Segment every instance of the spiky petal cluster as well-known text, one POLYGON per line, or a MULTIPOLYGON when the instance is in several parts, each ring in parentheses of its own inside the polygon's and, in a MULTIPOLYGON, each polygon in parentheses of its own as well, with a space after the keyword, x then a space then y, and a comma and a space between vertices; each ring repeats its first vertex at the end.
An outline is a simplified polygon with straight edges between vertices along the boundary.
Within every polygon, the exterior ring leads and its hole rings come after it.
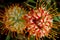
POLYGON ((52 20, 53 22, 52 17, 51 15, 50 15, 48 11, 41 7, 39 9, 35 10, 28 11, 30 12, 24 16, 24 18, 26 21, 26 27, 24 27, 28 30, 26 31, 29 32, 29 35, 33 35, 41 38, 42 37, 48 35, 49 32, 52 26, 52 20))
POLYGON ((25 13, 24 9, 20 7, 18 4, 17 5, 12 5, 12 6, 10 6, 9 8, 5 10, 4 23, 5 23, 5 27, 8 28, 9 30, 11 30, 11 31, 20 31, 24 25, 23 25, 23 22, 21 22, 22 21, 22 16, 23 16, 23 14, 25 13), (22 26, 23 25, 23 26, 22 26))

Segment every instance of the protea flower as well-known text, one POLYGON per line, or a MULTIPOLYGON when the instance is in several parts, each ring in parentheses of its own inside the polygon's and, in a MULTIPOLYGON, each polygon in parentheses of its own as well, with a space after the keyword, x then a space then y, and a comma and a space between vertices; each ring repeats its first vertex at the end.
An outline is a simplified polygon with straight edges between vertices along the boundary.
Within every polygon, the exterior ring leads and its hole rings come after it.
POLYGON ((28 33, 29 31, 29 36, 33 35, 34 36, 41 38, 48 35, 50 31, 50 30, 52 27, 53 20, 51 15, 49 14, 49 10, 48 12, 45 8, 41 7, 39 7, 39 8, 35 10, 33 8, 32 10, 28 12, 29 13, 25 15, 24 18, 26 21, 26 25, 25 30, 26 28, 28 33))
POLYGON ((11 31, 15 31, 20 32, 24 26, 24 22, 23 24, 24 20, 22 18, 22 17, 24 14, 25 13, 26 13, 24 9, 25 8, 21 8, 23 7, 18 4, 16 5, 17 4, 13 5, 15 4, 12 5, 8 8, 5 9, 5 15, 3 20, 4 20, 5 27, 9 30, 11 31))
MULTIPOLYGON (((27 40, 26 35, 24 35, 24 33, 28 35, 29 38, 30 36, 35 36, 35 37, 40 39, 40 38, 43 38, 45 35, 46 37, 53 38, 53 40, 56 40, 54 38, 56 38, 56 35, 58 32, 55 31, 55 30, 52 29, 52 27, 58 29, 60 27, 56 28, 57 27, 57 24, 56 23, 58 23, 58 26, 60 26, 58 22, 55 23, 55 24, 53 24, 54 22, 53 21, 54 16, 57 16, 57 15, 55 15, 57 13, 56 8, 54 7, 55 3, 53 5, 50 5, 51 2, 51 0, 49 2, 45 0, 42 1, 42 0, 40 0, 40 2, 37 0, 37 2, 36 2, 36 7, 32 6, 27 3, 24 2, 25 5, 24 5, 24 8, 22 8, 22 6, 19 5, 19 4, 15 4, 15 5, 14 4, 7 8, 7 9, 6 8, 4 13, 3 16, 2 15, 0 15, 0 21, 3 18, 3 23, 4 25, 3 25, 3 29, 1 28, 0 29, 5 30, 3 32, 0 30, 2 34, 4 32, 4 33, 7 33, 9 35, 11 30, 12 31, 12 35, 10 35, 17 38, 17 40, 25 40, 26 39, 27 40), (30 8, 33 8, 32 10, 29 11, 30 8), (28 11, 28 13, 27 14, 25 14, 26 13, 26 11, 28 11), (25 11, 24 8, 26 8, 27 10, 25 11), (34 8, 37 8, 37 9, 34 9, 34 8), (20 34, 22 32, 23 34, 20 34), (17 34, 18 36, 15 35, 17 34), (39 3, 41 4, 39 5, 39 3), (50 5, 50 7, 48 7, 50 5), (18 35, 17 33, 19 33, 18 35), (46 3, 48 3, 46 4, 46 3), (46 7, 44 8, 44 7, 46 7), (45 8, 47 8, 45 9, 45 8), (48 36, 48 35, 50 35, 48 36), (26 8, 27 7, 27 8, 26 8), (34 7, 34 8, 33 7, 34 7), (53 15, 53 16, 52 16, 53 15), (6 28, 6 29, 5 29, 6 28), (52 29, 52 30, 51 29, 52 29), (17 33, 16 33, 17 32, 17 33), (51 32, 51 33, 50 32, 51 32), (49 33, 50 33, 50 34, 49 33), (25 39, 24 39, 25 38, 25 39)), ((0 14, 2 14, 3 11, 0 14)), ((60 15, 58 14, 60 16, 60 15)), ((34 3, 35 3, 35 2, 34 3)), ((15 40, 15 39, 14 40, 15 40)))

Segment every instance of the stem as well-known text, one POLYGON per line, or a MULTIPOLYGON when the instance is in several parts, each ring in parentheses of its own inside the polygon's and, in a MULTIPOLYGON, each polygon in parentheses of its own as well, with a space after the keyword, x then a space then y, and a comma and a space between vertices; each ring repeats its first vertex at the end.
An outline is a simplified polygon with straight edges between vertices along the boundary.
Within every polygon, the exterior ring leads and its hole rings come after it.
POLYGON ((31 5, 26 3, 25 1, 24 3, 29 10, 32 8, 33 8, 35 7, 31 5))
POLYGON ((39 1, 37 0, 36 5, 36 9, 40 8, 39 7, 39 1))
POLYGON ((54 15, 56 14, 52 14, 52 17, 59 16, 60 16, 60 12, 59 14, 54 15))

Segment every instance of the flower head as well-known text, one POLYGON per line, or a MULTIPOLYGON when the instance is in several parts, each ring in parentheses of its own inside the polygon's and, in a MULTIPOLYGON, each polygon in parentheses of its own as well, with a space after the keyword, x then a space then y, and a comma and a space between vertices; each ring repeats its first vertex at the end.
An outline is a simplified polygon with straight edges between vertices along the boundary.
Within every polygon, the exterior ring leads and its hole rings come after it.
POLYGON ((52 26, 52 20, 53 22, 52 17, 46 9, 45 11, 45 8, 40 7, 40 8, 36 10, 32 10, 28 12, 29 13, 25 15, 24 18, 26 21, 26 25, 28 26, 24 27, 28 30, 26 31, 29 32, 29 35, 33 35, 39 37, 43 37, 47 35, 48 35, 49 32, 52 26))
POLYGON ((22 29, 24 25, 25 24, 21 21, 23 20, 22 17, 25 12, 23 7, 22 9, 17 3, 17 5, 13 5, 9 7, 9 8, 5 10, 5 14, 4 19, 5 27, 12 31, 18 31, 18 33, 21 29, 22 31, 22 29), (23 26, 22 27, 22 25, 23 25, 23 26))

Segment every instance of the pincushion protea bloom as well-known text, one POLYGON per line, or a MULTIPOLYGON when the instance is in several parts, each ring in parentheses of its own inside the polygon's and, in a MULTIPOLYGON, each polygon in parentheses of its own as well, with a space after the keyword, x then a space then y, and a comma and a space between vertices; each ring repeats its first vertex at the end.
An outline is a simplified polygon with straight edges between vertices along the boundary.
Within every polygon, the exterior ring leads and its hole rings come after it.
POLYGON ((12 31, 17 31, 18 33, 21 29, 22 31, 22 29, 24 26, 23 22, 21 21, 24 21, 22 18, 23 15, 21 15, 25 13, 25 12, 24 8, 21 8, 21 6, 19 4, 15 5, 14 4, 9 7, 10 8, 5 9, 5 15, 3 20, 4 20, 5 27, 12 31))
POLYGON ((24 18, 26 21, 26 25, 25 30, 26 28, 28 33, 29 31, 29 35, 32 35, 40 38, 48 35, 50 31, 50 30, 52 27, 52 21, 53 23, 52 17, 49 13, 45 8, 40 7, 39 9, 35 10, 32 9, 32 10, 28 12, 29 13, 25 15, 24 18))

